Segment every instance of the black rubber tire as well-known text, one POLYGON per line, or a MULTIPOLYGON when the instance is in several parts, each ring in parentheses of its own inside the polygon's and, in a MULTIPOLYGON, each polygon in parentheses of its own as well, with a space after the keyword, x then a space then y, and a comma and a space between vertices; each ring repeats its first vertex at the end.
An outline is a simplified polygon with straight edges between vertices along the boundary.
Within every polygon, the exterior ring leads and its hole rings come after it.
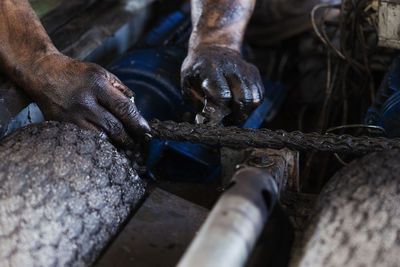
POLYGON ((311 267, 350 266, 379 266, 390 267, 399 266, 400 261, 400 151, 387 151, 369 155, 352 163, 334 175, 322 191, 311 218, 311 222, 305 236, 303 246, 295 252, 291 266, 311 267))
POLYGON ((80 129, 74 125, 54 122, 47 122, 24 127, 0 140, 0 266, 87 266, 93 262, 145 193, 144 185, 131 165, 130 161, 108 142, 92 131, 80 129))

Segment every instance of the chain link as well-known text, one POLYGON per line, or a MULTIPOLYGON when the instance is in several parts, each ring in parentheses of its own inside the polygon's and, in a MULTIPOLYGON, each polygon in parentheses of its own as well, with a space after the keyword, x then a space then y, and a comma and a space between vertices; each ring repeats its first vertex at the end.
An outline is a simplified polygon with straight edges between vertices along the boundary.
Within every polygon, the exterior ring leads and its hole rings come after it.
POLYGON ((187 123, 178 123, 171 121, 162 122, 154 119, 150 124, 155 138, 166 140, 181 141, 186 141, 210 145, 217 145, 235 148, 247 148, 249 147, 278 149, 287 148, 299 151, 318 152, 350 153, 357 154, 364 154, 377 151, 396 149, 400 149, 400 139, 390 139, 381 137, 377 138, 365 137, 357 137, 349 135, 341 135, 327 134, 323 135, 315 133, 303 133, 298 131, 292 132, 288 132, 281 130, 274 131, 267 129, 261 129, 257 130, 251 129, 245 129, 234 127, 227 127, 203 125, 195 125, 187 123))

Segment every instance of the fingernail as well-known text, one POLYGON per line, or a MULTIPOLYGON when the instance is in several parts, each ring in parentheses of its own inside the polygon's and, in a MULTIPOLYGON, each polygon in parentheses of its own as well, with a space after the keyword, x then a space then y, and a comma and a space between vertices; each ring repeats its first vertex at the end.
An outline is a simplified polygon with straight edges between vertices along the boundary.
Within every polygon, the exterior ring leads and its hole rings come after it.
POLYGON ((146 142, 150 142, 153 138, 153 136, 149 133, 145 133, 144 135, 144 139, 146 142))
POLYGON ((149 133, 150 131, 151 133, 151 128, 148 122, 142 117, 140 117, 140 125, 144 130, 144 131, 149 133))

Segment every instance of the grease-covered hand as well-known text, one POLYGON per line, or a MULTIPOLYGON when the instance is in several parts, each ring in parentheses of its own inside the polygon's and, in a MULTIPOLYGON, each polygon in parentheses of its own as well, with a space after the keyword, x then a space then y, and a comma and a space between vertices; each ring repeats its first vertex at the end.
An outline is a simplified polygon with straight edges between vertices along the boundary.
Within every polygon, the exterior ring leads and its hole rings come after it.
POLYGON ((45 57, 36 62, 32 68, 32 72, 24 76, 25 89, 37 103, 47 120, 55 120, 71 122, 85 128, 90 128, 105 134, 118 145, 131 148, 138 139, 142 139, 146 133, 150 133, 150 127, 129 97, 133 97, 133 93, 112 74, 95 64, 80 62, 59 54, 54 54, 45 57))
POLYGON ((264 89, 258 69, 253 65, 248 63, 243 59, 241 54, 235 50, 224 47, 211 46, 199 49, 191 50, 183 63, 181 71, 181 78, 183 94, 186 102, 198 110, 202 110, 204 103, 204 98, 225 110, 229 109, 232 113, 228 116, 224 122, 230 124, 241 124, 246 120, 248 116, 262 101, 264 94, 264 89))

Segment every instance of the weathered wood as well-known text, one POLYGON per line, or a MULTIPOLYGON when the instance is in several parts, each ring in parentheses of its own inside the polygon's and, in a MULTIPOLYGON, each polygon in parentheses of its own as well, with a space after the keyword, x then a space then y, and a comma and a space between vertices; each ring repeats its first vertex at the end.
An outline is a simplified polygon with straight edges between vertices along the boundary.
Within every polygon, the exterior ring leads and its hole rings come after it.
POLYGON ((74 18, 85 12, 88 8, 97 2, 99 0, 88 0, 84 1, 78 0, 72 0, 66 1, 64 0, 58 7, 52 10, 46 14, 42 17, 41 16, 41 21, 48 34, 51 36, 55 31, 60 29, 74 18))
MULTIPOLYGON (((115 32, 134 18, 137 13, 144 8, 148 8, 156 0, 124 0, 118 1, 102 0, 93 0, 85 1, 74 0, 70 1, 66 1, 41 19, 55 45, 60 51, 69 56, 79 60, 83 60, 101 44, 115 32)), ((0 75, 0 125, 8 121, 31 102, 24 93, 12 82, 7 77, 0 75)))
POLYGON ((155 0, 128 0, 126 1, 98 1, 87 9, 84 13, 76 17, 66 24, 62 26, 62 28, 51 33, 51 37, 56 47, 60 49, 60 51, 69 56, 77 59, 82 60, 98 47, 102 43, 116 31, 125 24, 130 21, 137 12, 139 10, 155 0), (134 5, 131 3, 137 3, 134 5))

